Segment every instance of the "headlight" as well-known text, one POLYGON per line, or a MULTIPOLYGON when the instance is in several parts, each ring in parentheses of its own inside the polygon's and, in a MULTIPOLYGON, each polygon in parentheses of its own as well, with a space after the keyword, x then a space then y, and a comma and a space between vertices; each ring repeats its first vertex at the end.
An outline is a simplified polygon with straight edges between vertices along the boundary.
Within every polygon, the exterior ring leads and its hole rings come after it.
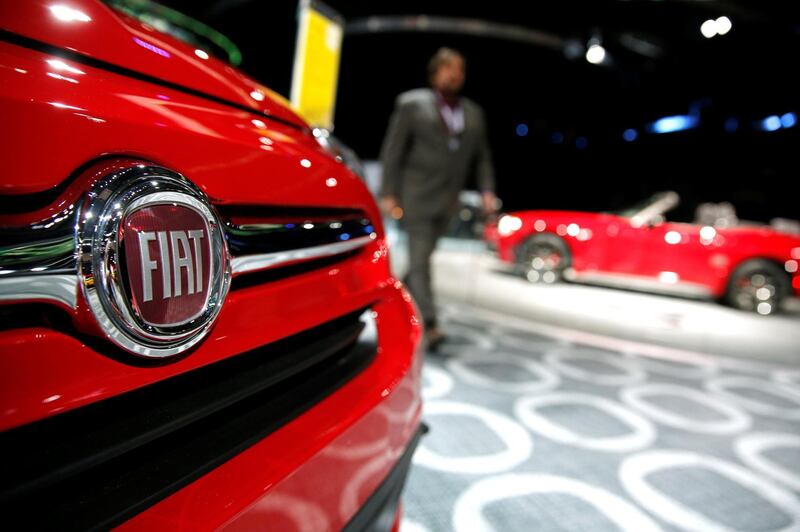
POLYGON ((508 236, 522 228, 522 220, 518 217, 511 215, 504 215, 499 219, 497 227, 498 227, 498 232, 500 236, 508 236))

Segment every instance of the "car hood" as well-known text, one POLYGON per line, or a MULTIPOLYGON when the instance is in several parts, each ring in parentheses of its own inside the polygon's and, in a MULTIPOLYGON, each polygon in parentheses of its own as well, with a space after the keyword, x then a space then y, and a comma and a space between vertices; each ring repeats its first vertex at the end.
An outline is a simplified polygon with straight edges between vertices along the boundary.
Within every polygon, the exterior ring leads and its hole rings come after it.
POLYGON ((195 48, 94 0, 71 0, 67 2, 35 0, 13 0, 0 2, 0 22, 2 29, 45 46, 63 49, 114 66, 199 93, 288 122, 301 127, 308 127, 292 109, 284 98, 246 76, 233 67, 212 57, 204 59, 195 54, 195 48))

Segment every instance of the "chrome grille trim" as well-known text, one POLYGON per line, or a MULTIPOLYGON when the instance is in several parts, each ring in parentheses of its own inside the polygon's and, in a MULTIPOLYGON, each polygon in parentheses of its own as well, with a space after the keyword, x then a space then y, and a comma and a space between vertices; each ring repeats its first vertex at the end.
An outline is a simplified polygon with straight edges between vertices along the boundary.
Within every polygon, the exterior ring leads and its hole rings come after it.
MULTIPOLYGON (((320 221, 302 220, 290 223, 256 223, 236 225, 228 223, 224 229, 232 257, 233 276, 277 268, 302 262, 331 257, 362 248, 378 237, 370 220, 362 216, 342 217, 320 221)), ((41 225, 31 232, 34 242, 21 244, 18 240, 22 230, 32 228, 8 228, 0 230, 0 302, 54 302, 72 309, 77 307, 79 284, 73 236, 66 239, 62 236, 65 224, 73 223, 70 208, 69 215, 61 218, 56 226, 43 231, 41 225), (17 243, 3 247, 1 243, 13 234, 17 243), (72 248, 64 245, 72 240, 72 248)))
POLYGON ((0 301, 21 302, 49 301, 58 303, 73 309, 77 307, 78 280, 76 272, 64 273, 49 272, 38 275, 22 275, 0 278, 0 301))
POLYGON ((315 246, 307 248, 293 249, 269 253, 243 256, 232 258, 232 264, 233 275, 254 272, 279 267, 291 263, 328 257, 347 252, 364 246, 376 238, 375 232, 370 235, 330 244, 315 246))

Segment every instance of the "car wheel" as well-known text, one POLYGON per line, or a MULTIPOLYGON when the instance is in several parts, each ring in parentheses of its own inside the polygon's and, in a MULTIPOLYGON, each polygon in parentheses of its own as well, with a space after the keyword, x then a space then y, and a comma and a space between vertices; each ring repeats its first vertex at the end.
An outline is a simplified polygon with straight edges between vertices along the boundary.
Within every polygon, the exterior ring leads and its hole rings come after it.
POLYGON ((555 235, 547 234, 539 234, 530 238, 517 248, 517 268, 520 274, 532 282, 554 283, 562 279, 564 270, 569 267, 571 260, 569 249, 564 241, 555 235))
POLYGON ((777 265, 769 261, 760 259, 747 262, 735 270, 730 280, 726 297, 727 302, 735 308, 758 313, 764 315, 772 314, 779 310, 782 300, 789 294, 790 288, 789 280, 785 272, 777 265))

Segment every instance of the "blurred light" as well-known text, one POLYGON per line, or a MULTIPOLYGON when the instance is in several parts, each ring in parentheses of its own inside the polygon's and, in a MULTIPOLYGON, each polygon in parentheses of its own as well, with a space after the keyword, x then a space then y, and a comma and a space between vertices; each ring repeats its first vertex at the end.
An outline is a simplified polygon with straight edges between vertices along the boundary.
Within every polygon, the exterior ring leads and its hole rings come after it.
POLYGON ((255 90, 250 93, 251 98, 252 98, 257 101, 262 101, 266 98, 265 97, 263 93, 257 90, 255 90))
POLYGON ((57 70, 66 71, 71 73, 80 75, 86 73, 79 69, 75 68, 60 60, 55 59, 51 59, 46 61, 51 67, 57 70))
POLYGON ((552 142, 556 144, 562 144, 564 140, 564 136, 563 133, 559 132, 554 132, 551 137, 552 142))
POLYGON ((715 22, 716 28, 716 33, 720 35, 724 35, 728 33, 732 28, 732 23, 729 18, 725 16, 720 16, 722 17, 717 18, 715 22))
POLYGON ((694 128, 699 124, 699 119, 697 116, 685 115, 676 115, 662 118, 657 120, 650 125, 652 132, 661 134, 686 130, 694 128))
POLYGON ((171 56, 167 51, 160 48, 154 45, 140 39, 134 36, 133 40, 140 46, 156 54, 166 58, 170 58, 171 56))
POLYGON ((79 21, 82 22, 88 22, 92 20, 90 17, 81 11, 62 5, 59 4, 55 5, 49 6, 51 13, 58 19, 65 22, 79 21))
POLYGON ((576 148, 583 150, 584 149, 588 146, 588 141, 585 137, 581 136, 576 138, 575 143, 576 148))
POLYGON ((403 216, 404 212, 402 208, 398 206, 397 206, 392 209, 390 214, 392 218, 396 220, 400 220, 403 216))
POLYGON ((664 271, 659 273, 659 282, 666 284, 675 284, 679 281, 679 277, 677 273, 668 271, 664 271))
POLYGON ((567 234, 567 226, 563 224, 559 224, 557 228, 557 231, 556 231, 558 235, 563 236, 567 234))
POLYGON ((24 69, 18 68, 14 68, 15 71, 22 74, 27 74, 28 71, 24 69))
POLYGON ((259 141, 263 144, 271 146, 273 143, 272 139, 271 139, 267 137, 259 137, 259 141))
POLYGON ((254 119, 250 122, 256 127, 264 129, 267 127, 265 122, 261 121, 263 120, 254 119))
POLYGON ((326 180, 326 185, 331 188, 336 186, 338 183, 337 179, 331 177, 326 180))
POLYGON ((636 140, 638 137, 638 133, 636 129, 630 128, 626 129, 623 133, 623 139, 628 142, 632 142, 636 140))
POLYGON ((59 75, 59 74, 48 72, 46 75, 55 79, 66 81, 71 83, 78 84, 79 82, 75 79, 59 75))
POLYGON ((48 102, 48 104, 54 107, 60 108, 63 109, 67 109, 81 111, 86 111, 86 109, 57 102, 48 102))
POLYGON ((772 311, 772 307, 771 303, 763 302, 758 304, 757 308, 757 312, 762 315, 769 315, 772 311))
POLYGON ((586 228, 582 228, 584 229, 581 229, 577 237, 578 241, 587 241, 591 239, 593 235, 593 233, 590 229, 586 228))
POLYGON ((791 256, 793 259, 800 260, 800 247, 796 247, 791 250, 791 256))
POLYGON ((522 226, 522 220, 518 217, 510 215, 505 215, 500 218, 498 222, 498 233, 502 236, 507 236, 519 230, 522 226))
POLYGON ((546 271, 542 276, 543 281, 546 283, 554 283, 556 279, 556 277, 555 273, 551 271, 546 271))
POLYGON ((536 231, 541 232, 545 230, 546 228, 546 222, 543 220, 536 220, 534 224, 534 228, 536 231))
POLYGON ((773 132, 779 130, 782 126, 781 118, 776 115, 772 115, 760 121, 760 129, 764 131, 773 132))
POLYGON ((795 126, 797 122, 797 117, 795 113, 791 112, 783 115, 780 118, 781 123, 783 128, 790 128, 795 126))
POLYGON ((718 30, 717 23, 715 20, 711 19, 707 20, 701 25, 700 30, 703 36, 707 38, 712 38, 717 34, 718 30))
POLYGON ((523 123, 521 123, 516 126, 516 135, 520 137, 522 137, 527 136, 529 129, 527 125, 523 123))
POLYGON ((314 224, 312 223, 306 223, 301 226, 305 229, 312 229, 314 228, 314 224))
POLYGON ((725 120, 724 128, 727 133, 735 133, 738 129, 739 123, 738 119, 732 117, 725 120))
POLYGON ((760 287, 756 292, 756 297, 760 300, 764 301, 768 300, 771 296, 772 294, 769 288, 764 287, 760 287))
POLYGON ((343 241, 349 240, 350 239, 350 235, 347 233, 343 233, 339 235, 339 239, 343 241))
POLYGON ((664 237, 666 243, 673 245, 677 244, 681 242, 681 236, 679 232, 675 231, 668 231, 664 237))
POLYGON ((580 230, 580 229, 579 225, 575 223, 572 223, 567 226, 566 233, 570 236, 575 237, 579 234, 580 230))
POLYGON ((798 271, 798 262, 795 260, 788 260, 785 264, 785 270, 789 273, 794 273, 798 271))
POLYGON ((601 64, 604 60, 606 56, 606 52, 603 46, 599 44, 593 44, 589 46, 586 52, 586 59, 589 63, 594 64, 601 64))
POLYGON ((532 270, 530 270, 527 274, 527 278, 529 281, 534 283, 539 281, 540 277, 540 276, 539 272, 532 270))
POLYGON ((539 270, 543 269, 545 264, 544 260, 540 257, 536 257, 532 260, 531 265, 535 270, 539 270))
POLYGON ((716 235, 716 229, 710 226, 703 226, 700 231, 700 236, 702 240, 710 241, 713 240, 716 235))
POLYGON ((307 159, 303 158, 305 159, 301 159, 300 164, 302 166, 305 168, 310 168, 311 166, 311 162, 307 159))
POLYGON ((199 49, 195 49, 194 52, 196 56, 202 59, 207 60, 209 59, 209 54, 203 50, 199 49))

